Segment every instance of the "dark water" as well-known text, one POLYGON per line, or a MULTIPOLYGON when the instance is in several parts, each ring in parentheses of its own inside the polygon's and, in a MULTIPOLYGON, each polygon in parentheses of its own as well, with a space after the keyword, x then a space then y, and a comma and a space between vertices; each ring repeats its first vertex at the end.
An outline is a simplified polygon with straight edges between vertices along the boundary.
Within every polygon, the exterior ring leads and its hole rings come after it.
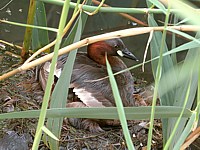
MULTIPOLYGON (((111 13, 99 13, 93 16, 89 16, 84 30, 83 37, 91 36, 116 30, 124 29, 128 28, 137 27, 136 23, 126 19, 117 14, 111 13)), ((19 0, 21 1, 15 0, 12 1, 8 0, 4 0, 3 3, 0 3, 0 19, 5 19, 10 21, 14 21, 22 23, 26 23, 27 13, 28 9, 29 1, 25 0, 19 0), (6 3, 8 5, 5 7, 6 3)), ((21 45, 24 37, 24 27, 20 27, 12 25, 0 23, 0 39, 5 40, 12 43, 21 45)), ((125 43, 129 50, 133 52, 141 62, 143 58, 143 55, 148 36, 147 34, 138 36, 123 38, 124 43, 125 43)), ((45 4, 47 13, 48 26, 53 27, 58 27, 59 19, 61 11, 61 6, 54 6, 50 4, 45 4)), ((142 7, 144 4, 140 2, 136 3, 129 0, 123 2, 123 5, 121 2, 108 0, 106 3, 112 6, 119 6, 130 7, 137 4, 137 6, 142 7)), ((145 80, 152 80, 151 69, 150 65, 147 65, 144 73, 142 73, 140 68, 131 71, 137 76, 143 76, 148 79, 145 80)), ((137 63, 131 60, 124 59, 124 60, 128 66, 132 66, 137 63)), ((137 15, 136 18, 140 18, 141 20, 145 20, 146 15, 137 15)), ((52 41, 55 37, 54 33, 50 32, 50 38, 52 41)), ((3 55, 1 50, 0 55, 3 55)))

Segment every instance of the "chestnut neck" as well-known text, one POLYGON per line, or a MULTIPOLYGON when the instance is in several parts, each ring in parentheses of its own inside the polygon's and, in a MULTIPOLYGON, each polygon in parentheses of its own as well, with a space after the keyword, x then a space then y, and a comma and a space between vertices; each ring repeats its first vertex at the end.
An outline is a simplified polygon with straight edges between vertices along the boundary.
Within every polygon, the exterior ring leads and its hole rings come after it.
POLYGON ((103 41, 100 41, 93 44, 89 45, 88 44, 87 53, 88 57, 93 60, 99 64, 106 66, 106 58, 105 56, 107 52, 107 58, 109 61, 112 67, 112 64, 114 64, 113 59, 115 58, 114 56, 110 56, 109 53, 109 51, 112 51, 112 47, 108 45, 108 44, 103 41))
POLYGON ((109 50, 109 46, 103 41, 98 41, 100 42, 97 42, 93 44, 88 45, 87 52, 88 57, 99 64, 106 66, 104 65, 106 65, 105 50, 106 52, 105 48, 109 50))

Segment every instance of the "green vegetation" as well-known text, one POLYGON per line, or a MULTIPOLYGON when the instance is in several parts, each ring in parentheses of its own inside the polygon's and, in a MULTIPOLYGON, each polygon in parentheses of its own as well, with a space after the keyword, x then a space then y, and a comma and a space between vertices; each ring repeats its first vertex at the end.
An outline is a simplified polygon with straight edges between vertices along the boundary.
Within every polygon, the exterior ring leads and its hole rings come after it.
MULTIPOLYGON (((48 55, 45 59, 35 59, 32 63, 26 62, 18 69, 14 70, 10 73, 4 74, 0 78, 2 80, 18 72, 35 66, 43 62, 52 58, 52 63, 41 110, 30 110, 19 112, 0 114, 0 119, 21 118, 39 118, 37 129, 32 149, 37 150, 43 133, 43 141, 49 145, 51 149, 58 149, 59 143, 58 139, 60 137, 63 119, 65 117, 93 118, 108 119, 120 119, 126 139, 127 145, 129 149, 134 149, 128 130, 126 120, 138 119, 136 120, 150 119, 148 142, 147 148, 151 149, 152 140, 153 122, 154 118, 161 118, 163 129, 163 149, 180 149, 189 134, 198 127, 200 104, 200 77, 199 66, 200 62, 199 35, 200 23, 199 18, 200 12, 195 9, 192 5, 178 0, 168 3, 164 0, 160 2, 156 0, 147 0, 147 8, 106 8, 91 6, 91 0, 88 0, 83 6, 79 0, 75 4, 69 1, 55 0, 37 0, 35 5, 39 5, 43 13, 37 13, 34 7, 30 7, 31 17, 35 11, 35 26, 44 26, 41 28, 36 28, 33 26, 27 26, 27 32, 24 40, 26 49, 22 55, 23 59, 28 52, 27 47, 30 47, 30 36, 32 39, 32 47, 37 50, 49 43, 49 39, 47 30, 57 32, 53 54, 48 55), (65 108, 68 93, 66 90, 70 83, 70 78, 77 49, 93 42, 102 40, 106 38, 114 38, 117 36, 124 37, 134 35, 134 33, 129 32, 129 35, 123 30, 119 32, 114 32, 100 36, 92 37, 80 40, 87 20, 88 15, 83 11, 99 13, 98 11, 103 12, 118 13, 120 12, 133 14, 136 13, 140 14, 148 13, 148 25, 153 28, 138 28, 138 34, 150 33, 150 47, 152 59, 143 63, 152 63, 152 69, 155 81, 155 88, 153 98, 152 107, 145 107, 123 108, 121 105, 119 95, 114 78, 108 62, 107 65, 110 80, 113 88, 113 92, 116 98, 117 108, 65 108), (46 27, 46 20, 44 15, 45 11, 44 7, 45 3, 62 6, 63 8, 58 29, 54 29, 46 27), (55 67, 58 55, 62 54, 70 51, 69 58, 66 64, 59 80, 53 92, 49 109, 48 107, 51 91, 51 86, 54 78, 53 74, 55 67), (165 15, 164 27, 158 31, 157 29, 158 25, 154 15, 158 13, 165 15), (188 50, 185 58, 182 62, 177 62, 175 53, 188 50), (176 34, 188 39, 188 42, 176 47, 176 34), (169 31, 172 35, 172 49, 167 45, 166 38, 169 31), (182 31, 195 31, 196 36, 194 37, 182 31), (169 27, 168 23, 171 16, 174 20, 174 24, 169 27), (156 106, 156 100, 159 96, 161 106, 156 106), (61 43, 63 36, 68 30, 67 38, 61 43), (68 13, 69 9, 74 9, 72 17, 68 13), (183 27, 179 25, 184 22, 183 27), (184 26, 185 24, 190 24, 190 26, 184 26), (47 117, 47 123, 44 122, 47 117), (67 17, 69 21, 66 23, 67 17), (188 18, 186 23, 184 20, 188 18)), ((128 68, 132 69, 143 65, 141 64, 128 68)), ((50 46, 44 49, 49 50, 50 46)), ((22 24, 14 23, 21 26, 22 24)))

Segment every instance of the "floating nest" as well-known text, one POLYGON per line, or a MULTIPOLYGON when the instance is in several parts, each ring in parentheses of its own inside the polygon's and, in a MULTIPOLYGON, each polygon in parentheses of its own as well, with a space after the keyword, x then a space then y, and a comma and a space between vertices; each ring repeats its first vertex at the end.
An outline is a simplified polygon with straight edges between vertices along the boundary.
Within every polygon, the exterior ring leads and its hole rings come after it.
MULTIPOLYGON (((42 101, 43 95, 44 94, 38 82, 35 78, 35 74, 34 70, 29 70, 20 73, 0 83, 0 99, 1 113, 38 109, 40 109, 42 101)), ((104 127, 105 132, 95 134, 88 131, 73 128, 66 120, 64 120, 60 140, 60 149, 81 149, 85 150, 90 149, 112 149, 118 149, 122 150, 127 149, 124 136, 121 127, 104 127)), ((37 119, 7 119, 0 122, 0 135, 1 139, 0 142, 4 140, 11 141, 17 146, 21 149, 25 147, 31 148, 32 143, 34 138, 35 132, 37 125, 37 119), (22 143, 27 146, 22 147, 23 145, 22 143)), ((147 119, 147 121, 129 121, 128 125, 134 146, 138 149, 145 149, 147 144, 148 134, 148 127, 149 123, 147 119)), ((136 79, 135 83, 137 88, 142 91, 134 96, 140 104, 147 103, 145 104, 150 104, 152 98, 150 89, 145 89, 141 87, 147 84, 142 79, 136 79)), ((152 149, 162 149, 162 128, 160 120, 154 120, 154 126, 152 144, 152 149)), ((40 149, 48 149, 45 144, 41 142, 40 149)))
MULTIPOLYGON (((5 113, 17 111, 34 110, 41 108, 42 101, 44 93, 41 88, 35 76, 35 69, 24 71, 3 81, 0 81, 0 113, 5 113)), ((123 150, 127 149, 125 139, 122 130, 120 126, 116 127, 107 126, 103 128, 106 131, 102 133, 91 133, 88 131, 73 128, 68 122, 66 118, 63 123, 61 135, 60 140, 60 149, 75 150, 87 150, 91 149, 110 150, 114 149, 123 150)), ((24 119, 10 119, 0 120, 0 149, 17 149, 24 150, 31 149, 34 137, 36 130, 38 118, 32 119, 26 118, 24 119)), ((145 149, 147 144, 148 135, 148 131, 149 121, 146 121, 129 121, 128 126, 133 143, 136 149, 145 149)), ((146 87, 147 83, 141 79, 135 79, 135 86, 140 92, 134 95, 138 105, 151 105, 152 95, 152 91, 153 91, 151 86, 146 87)), ((160 120, 154 120, 154 126, 152 144, 152 149, 162 149, 162 128, 160 120)), ((8 72, 12 67, 11 62, 17 63, 17 59, 5 56, 2 54, 0 57, 1 71, 2 75, 4 71, 8 72)), ((40 145, 40 149, 44 150, 49 148, 41 141, 40 145)), ((1 49, 3 53, 4 50, 1 49)))

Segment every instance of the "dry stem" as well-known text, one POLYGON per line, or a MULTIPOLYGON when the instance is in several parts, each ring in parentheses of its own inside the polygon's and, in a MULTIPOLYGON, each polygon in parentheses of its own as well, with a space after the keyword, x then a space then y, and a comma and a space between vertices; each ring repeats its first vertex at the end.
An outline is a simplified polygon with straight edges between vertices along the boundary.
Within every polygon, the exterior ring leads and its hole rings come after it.
POLYGON ((185 143, 181 146, 181 150, 183 150, 187 148, 188 146, 189 148, 189 145, 197 139, 200 135, 200 127, 199 127, 194 131, 193 131, 185 141, 185 143))
MULTIPOLYGON (((133 28, 116 31, 99 35, 91 37, 86 38, 78 42, 74 43, 59 50, 59 55, 61 55, 67 53, 72 50, 82 47, 95 42, 105 40, 116 38, 126 37, 136 35, 148 33, 152 31, 161 31, 165 28, 163 27, 141 27, 137 28, 133 28)), ((16 69, 1 76, 0 77, 0 81, 9 77, 21 71, 29 69, 43 63, 52 59, 54 53, 51 53, 49 54, 31 62, 24 64, 16 69)), ((170 28, 182 31, 196 31, 200 30, 200 26, 187 25, 183 25, 181 26, 171 26, 167 27, 170 28)))

